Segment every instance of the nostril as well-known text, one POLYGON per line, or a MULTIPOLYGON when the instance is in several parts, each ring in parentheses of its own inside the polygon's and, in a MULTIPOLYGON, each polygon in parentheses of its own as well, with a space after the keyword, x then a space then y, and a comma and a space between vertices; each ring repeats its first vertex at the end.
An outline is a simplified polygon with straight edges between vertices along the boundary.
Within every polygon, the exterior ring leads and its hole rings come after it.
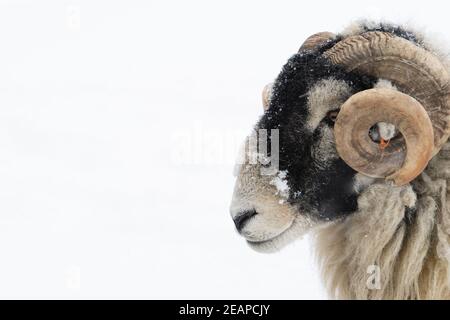
POLYGON ((252 217, 258 213, 254 210, 247 210, 249 211, 245 211, 236 216, 233 220, 237 230, 240 232, 244 226, 247 221, 252 217))

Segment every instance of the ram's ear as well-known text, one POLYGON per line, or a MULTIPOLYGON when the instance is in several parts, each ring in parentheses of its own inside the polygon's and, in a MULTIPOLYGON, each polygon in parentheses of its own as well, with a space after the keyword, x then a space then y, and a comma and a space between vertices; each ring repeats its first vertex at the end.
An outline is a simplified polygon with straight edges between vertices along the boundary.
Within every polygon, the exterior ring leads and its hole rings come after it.
POLYGON ((269 108, 270 99, 272 92, 273 83, 272 82, 268 84, 263 88, 262 97, 263 107, 266 112, 269 108))

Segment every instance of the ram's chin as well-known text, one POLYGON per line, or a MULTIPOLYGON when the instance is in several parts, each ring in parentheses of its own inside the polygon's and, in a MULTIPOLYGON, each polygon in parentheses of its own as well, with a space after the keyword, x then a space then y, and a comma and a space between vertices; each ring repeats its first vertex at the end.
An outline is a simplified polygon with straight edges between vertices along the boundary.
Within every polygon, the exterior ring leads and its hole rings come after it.
POLYGON ((298 216, 293 222, 290 227, 285 230, 278 235, 272 238, 261 241, 247 240, 247 244, 254 250, 261 253, 273 253, 279 251, 291 243, 301 238, 317 225, 317 223, 308 217, 304 216, 298 216))

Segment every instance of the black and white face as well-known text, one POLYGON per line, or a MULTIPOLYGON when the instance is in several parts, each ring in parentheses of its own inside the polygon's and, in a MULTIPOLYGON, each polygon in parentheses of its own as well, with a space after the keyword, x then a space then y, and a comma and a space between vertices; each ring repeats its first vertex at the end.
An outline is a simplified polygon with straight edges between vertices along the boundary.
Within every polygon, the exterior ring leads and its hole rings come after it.
MULTIPOLYGON (((354 93, 374 86, 374 80, 347 73, 335 66, 330 65, 328 61, 316 53, 300 53, 293 56, 284 67, 270 91, 265 112, 255 127, 256 131, 266 129, 268 133, 272 129, 278 129, 279 141, 279 164, 278 171, 272 175, 261 174, 262 164, 251 164, 247 159, 239 168, 231 206, 231 215, 238 231, 254 249, 261 251, 275 251, 302 235, 313 227, 352 213, 357 209, 357 193, 374 180, 358 174, 341 160, 336 150, 333 130, 334 122, 341 105, 354 93)), ((268 150, 270 150, 272 140, 269 133, 268 142, 268 150)))

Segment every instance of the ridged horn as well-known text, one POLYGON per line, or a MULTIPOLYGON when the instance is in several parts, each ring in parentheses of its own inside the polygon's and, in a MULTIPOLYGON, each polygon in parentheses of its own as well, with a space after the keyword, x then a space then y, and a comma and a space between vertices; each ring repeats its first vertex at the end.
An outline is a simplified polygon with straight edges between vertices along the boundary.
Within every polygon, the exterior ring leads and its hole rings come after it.
POLYGON ((403 185, 409 182, 419 175, 426 166, 432 154, 434 146, 433 139, 433 129, 431 121, 422 105, 415 99, 398 91, 389 89, 369 89, 353 95, 342 105, 335 124, 335 134, 337 151, 343 160, 350 166, 357 171, 372 177, 385 177, 393 181, 398 185, 403 185), (368 133, 371 127, 378 122, 385 122, 393 124, 403 136, 399 139, 394 139, 386 146, 382 148, 371 140, 368 133))
MULTIPOLYGON (((367 113, 378 113, 381 109, 391 121, 378 120, 371 125, 381 121, 390 122, 397 126, 405 138, 398 141, 402 146, 398 145, 396 160, 366 164, 372 168, 354 168, 367 175, 391 178, 395 180, 397 184, 404 184, 412 180, 419 174, 412 164, 415 163, 423 169, 430 158, 436 154, 447 140, 450 134, 450 78, 447 70, 438 58, 432 53, 410 41, 386 32, 373 31, 358 35, 347 37, 328 50, 324 54, 332 63, 344 66, 346 70, 379 78, 389 80, 396 86, 400 93, 406 94, 410 100, 416 102, 406 103, 407 98, 392 94, 388 95, 391 100, 382 98, 379 93, 370 96, 371 102, 365 109, 367 113), (404 106, 415 108, 421 106, 431 122, 433 130, 433 140, 432 151, 423 166, 423 156, 416 150, 412 155, 414 144, 410 138, 405 135, 415 125, 404 106), (392 102, 396 99, 401 100, 403 104, 399 111, 392 102), (400 115, 404 116, 403 120, 395 118, 400 115), (409 168, 410 173, 404 171, 409 168), (397 177, 400 172, 402 178, 397 177), (373 166, 379 166, 376 170, 373 166)), ((343 141, 350 138, 340 136, 343 131, 339 128, 335 133, 337 147, 341 157, 346 161, 355 155, 345 154, 352 151, 342 145, 343 141)), ((350 126, 350 122, 345 123, 338 118, 344 115, 340 113, 337 120, 343 127, 350 126)), ((420 139, 427 139, 423 136, 419 137, 414 133, 416 143, 420 143, 420 139)), ((429 154, 425 146, 421 146, 424 155, 429 154)), ((374 156, 367 154, 365 161, 374 156)), ((346 162, 353 167, 359 167, 352 163, 346 162)))

